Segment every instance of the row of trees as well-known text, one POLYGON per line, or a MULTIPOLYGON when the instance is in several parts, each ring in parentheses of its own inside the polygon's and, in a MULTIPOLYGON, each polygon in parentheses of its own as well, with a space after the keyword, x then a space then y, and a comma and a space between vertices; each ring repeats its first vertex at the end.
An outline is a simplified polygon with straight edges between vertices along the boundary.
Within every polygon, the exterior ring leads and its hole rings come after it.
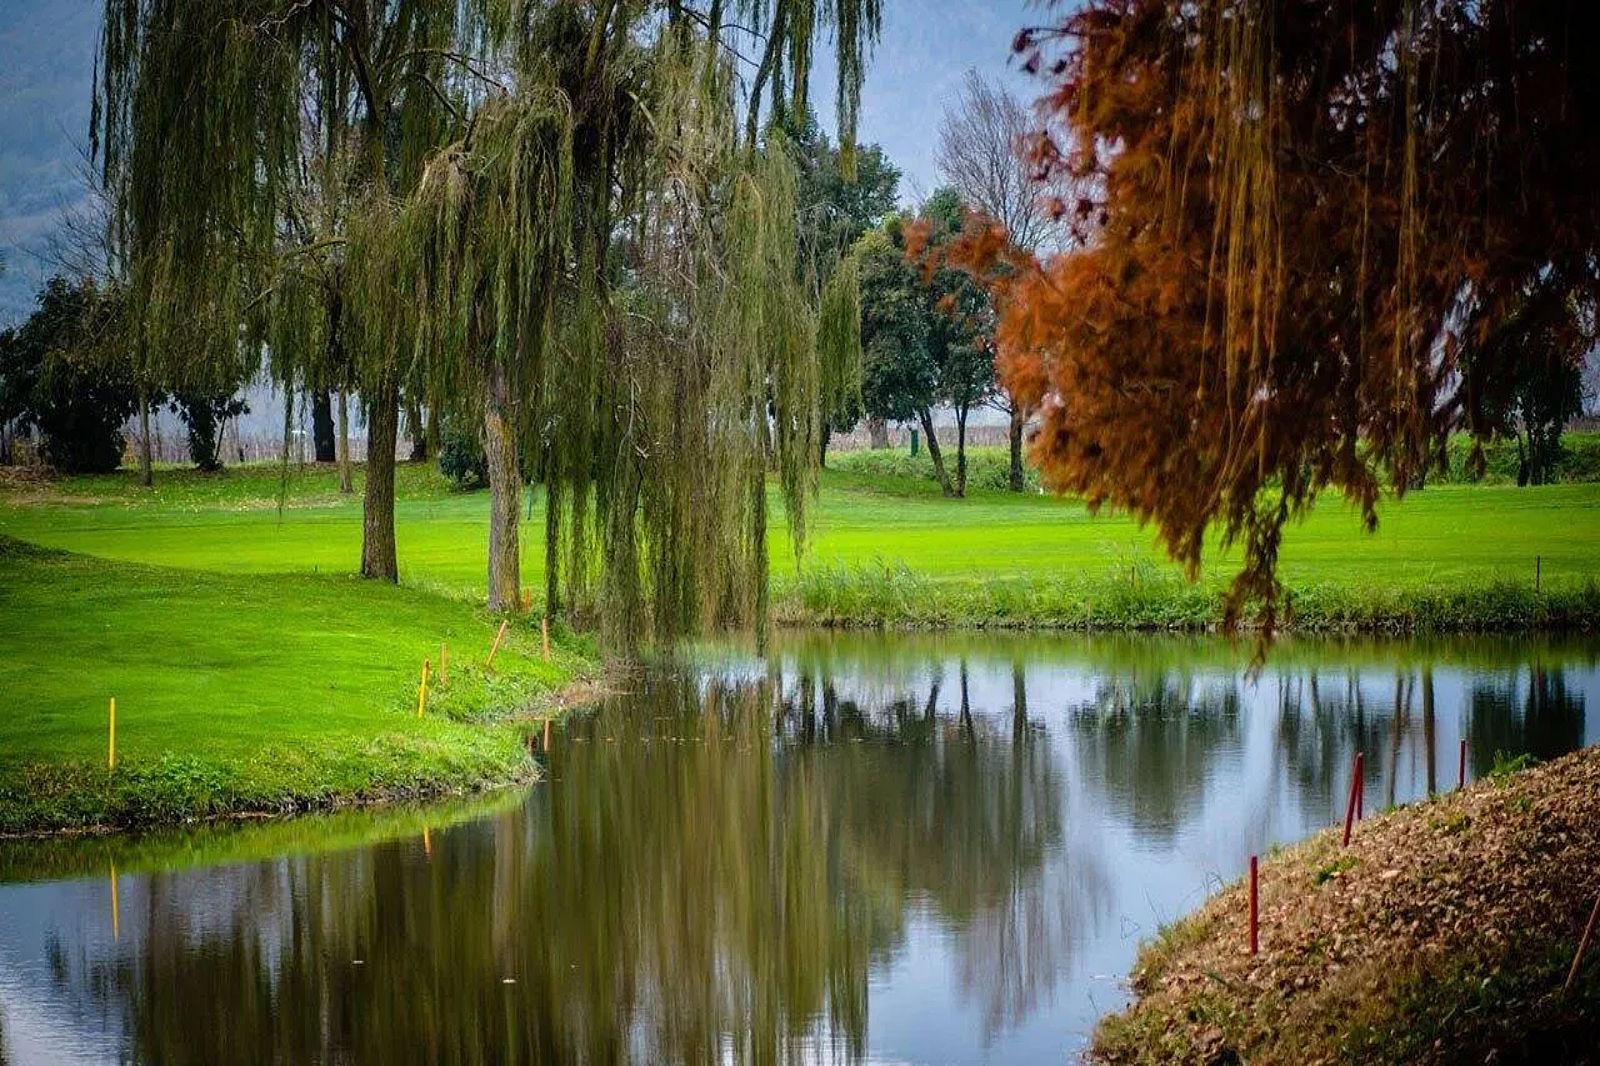
POLYGON ((1019 248, 1040 252, 1060 237, 1025 152, 1031 123, 1025 108, 1013 95, 970 72, 960 97, 946 114, 940 129, 938 163, 946 182, 910 217, 894 215, 860 238, 854 250, 861 274, 863 367, 860 410, 845 412, 849 422, 863 412, 872 422, 909 422, 921 426, 937 478, 946 496, 964 497, 967 483, 966 441, 969 418, 976 409, 990 406, 1009 417, 1010 489, 1024 490, 1023 438, 1031 407, 996 375, 994 293, 971 272, 955 266, 947 252, 974 216, 1002 226, 1019 248), (953 414, 956 430, 956 460, 953 474, 945 463, 933 417, 941 406, 953 414))
POLYGON ((801 217, 807 185, 785 133, 807 115, 813 41, 832 38, 838 66, 839 179, 856 179, 855 120, 866 59, 881 24, 880 0, 713 0, 703 7, 671 0, 109 0, 102 40, 92 148, 113 209, 107 226, 126 312, 123 340, 141 396, 170 379, 214 389, 265 362, 285 390, 360 395, 369 441, 361 573, 395 580, 394 463, 401 410, 480 428, 491 495, 489 604, 504 611, 521 604, 517 517, 524 473, 545 486, 547 609, 599 614, 609 634, 625 641, 766 616, 766 470, 778 469, 796 545, 803 550, 808 496, 820 452, 823 397, 845 393, 859 357, 854 269, 828 267, 829 227, 801 217))

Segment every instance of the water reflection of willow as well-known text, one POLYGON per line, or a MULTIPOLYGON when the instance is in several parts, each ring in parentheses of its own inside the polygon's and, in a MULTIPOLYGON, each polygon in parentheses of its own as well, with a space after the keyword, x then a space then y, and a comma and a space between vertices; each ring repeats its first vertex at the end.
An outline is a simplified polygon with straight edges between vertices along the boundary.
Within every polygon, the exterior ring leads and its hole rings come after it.
POLYGON ((868 711, 814 683, 710 683, 664 676, 571 726, 554 751, 550 783, 521 811, 432 836, 428 853, 411 844, 152 877, 141 914, 123 913, 124 936, 142 945, 80 971, 66 963, 57 978, 121 1011, 138 1058, 154 1061, 427 1061, 480 1062, 855 1059, 866 1050, 868 974, 893 957, 919 914, 958 930, 961 984, 980 995, 991 1026, 1025 1014, 1060 970, 1066 920, 1042 894, 1041 866, 1062 838, 1060 778, 1041 729, 1027 726, 1025 707, 1010 719, 934 713, 935 698, 868 711))
POLYGON ((1106 679, 1097 684, 1094 702, 1078 708, 1072 717, 1084 778, 1097 781, 1144 835, 1169 841, 1186 821, 1221 755, 1238 751, 1240 744, 1240 691, 1231 678, 1221 683, 1180 673, 1151 672, 1106 679))

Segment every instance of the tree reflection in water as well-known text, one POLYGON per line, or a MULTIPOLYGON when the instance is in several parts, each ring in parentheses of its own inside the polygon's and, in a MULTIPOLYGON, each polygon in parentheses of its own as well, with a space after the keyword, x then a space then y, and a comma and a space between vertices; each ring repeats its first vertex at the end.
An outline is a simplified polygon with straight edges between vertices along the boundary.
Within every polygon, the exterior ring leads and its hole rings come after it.
MULTIPOLYGON (((1152 908, 1160 920, 1192 904, 1217 875, 1235 876, 1250 853, 1328 825, 1342 807, 1353 752, 1367 752, 1369 808, 1453 786, 1457 737, 1468 737, 1479 768, 1498 750, 1553 756, 1589 738, 1584 695, 1595 688, 1593 659, 1572 668, 1559 656, 1363 647, 1271 665, 1254 686, 1216 645, 1128 639, 1053 641, 828 637, 800 639, 766 666, 742 658, 693 670, 655 670, 559 732, 547 778, 521 806, 420 837, 335 851, 121 878, 120 938, 105 934, 103 860, 94 881, 48 897, 36 979, 66 1014, 114 1035, 117 1055, 159 1063, 285 1061, 607 1062, 856 1060, 868 1054, 956 1059, 1063 1054, 1120 995, 1109 981, 1126 968, 1152 908)), ((0 979, 9 935, 0 921, 0 979)))

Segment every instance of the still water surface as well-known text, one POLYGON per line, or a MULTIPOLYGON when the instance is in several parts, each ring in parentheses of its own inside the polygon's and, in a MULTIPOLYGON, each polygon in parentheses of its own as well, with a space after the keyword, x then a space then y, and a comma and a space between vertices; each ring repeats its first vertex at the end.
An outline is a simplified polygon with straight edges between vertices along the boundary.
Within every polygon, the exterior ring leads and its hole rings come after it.
POLYGON ((1600 642, 1300 643, 1279 645, 1254 684, 1243 676, 1248 652, 1216 641, 1148 638, 821 635, 789 636, 766 661, 735 652, 700 652, 691 665, 653 671, 557 734, 545 785, 485 804, 121 840, 0 846, 0 1061, 292 1062, 851 1061, 952 1063, 1065 1061, 1081 1049, 1097 1017, 1127 1001, 1122 981, 1139 942, 1243 870, 1250 854, 1311 834, 1339 817, 1354 751, 1364 750, 1369 811, 1456 785, 1459 740, 1467 740, 1469 777, 1488 769, 1498 751, 1550 757, 1600 739, 1600 642))

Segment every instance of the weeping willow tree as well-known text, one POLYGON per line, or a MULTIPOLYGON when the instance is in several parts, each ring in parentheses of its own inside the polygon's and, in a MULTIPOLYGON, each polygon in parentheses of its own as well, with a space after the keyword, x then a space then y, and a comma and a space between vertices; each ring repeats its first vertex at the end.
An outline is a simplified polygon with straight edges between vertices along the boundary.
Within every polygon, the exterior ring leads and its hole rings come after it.
POLYGON ((596 152, 597 130, 563 86, 585 84, 559 57, 586 54, 572 46, 583 27, 566 13, 535 25, 553 51, 523 54, 516 93, 484 102, 465 137, 435 157, 403 209, 396 247, 405 261, 380 269, 415 288, 418 360, 432 359, 431 381, 483 427, 491 482, 490 603, 513 610, 519 598, 518 499, 522 474, 538 474, 547 492, 547 599, 582 618, 597 614, 613 648, 711 626, 762 624, 767 614, 766 481, 769 464, 776 467, 796 548, 803 549, 826 375, 849 379, 860 354, 852 273, 842 269, 819 307, 798 266, 796 167, 776 135, 760 151, 740 140, 734 67, 709 35, 670 31, 613 57, 630 105, 608 111, 601 129, 618 136, 609 150, 596 152), (584 169, 598 158, 612 160, 614 195, 592 200, 598 177, 584 169))
POLYGON ((569 257, 572 208, 572 113, 566 95, 546 86, 529 86, 514 96, 495 98, 477 112, 467 137, 432 160, 402 213, 402 231, 395 245, 408 260, 397 274, 412 281, 418 300, 417 357, 439 394, 454 396, 457 411, 475 413, 481 422, 491 489, 488 601, 491 610, 517 610, 521 599, 518 526, 520 506, 519 425, 538 425, 522 412, 539 413, 545 393, 545 361, 558 282, 569 257))
POLYGON ((274 369, 286 384, 338 362, 367 401, 369 441, 361 572, 370 578, 397 579, 393 510, 400 351, 385 311, 399 303, 390 287, 371 284, 370 270, 351 259, 346 216, 392 210, 461 115, 459 80, 471 71, 489 19, 478 5, 406 0, 106 0, 93 118, 93 146, 115 200, 112 225, 128 262, 130 346, 140 360, 160 367, 169 382, 192 388, 216 387, 256 372, 264 343, 272 343, 274 369), (314 220, 296 216, 295 166, 303 160, 308 120, 327 138, 321 210, 314 220))
POLYGON ((154 347, 173 351, 178 308, 197 307, 248 356, 267 344, 280 379, 343 374, 368 401, 369 452, 362 573, 394 579, 393 476, 400 385, 482 428, 491 468, 490 603, 511 610, 520 602, 518 499, 524 475, 538 478, 546 490, 546 608, 582 618, 598 609, 619 644, 702 626, 759 621, 766 617, 766 470, 777 468, 797 549, 803 548, 822 393, 832 379, 848 380, 854 309, 847 270, 819 306, 796 268, 794 168, 781 144, 759 142, 762 100, 803 112, 813 39, 830 33, 839 51, 841 140, 851 144, 864 63, 880 24, 878 0, 714 0, 705 11, 674 0, 483 0, 445 4, 403 0, 109 0, 98 117, 107 167, 129 192, 119 212, 148 254, 134 312, 154 347), (752 26, 764 28, 767 51, 750 84, 741 81, 736 40, 752 26), (315 117, 317 196, 291 195, 308 170, 306 113, 315 117), (182 135, 162 142, 175 119, 182 135))

